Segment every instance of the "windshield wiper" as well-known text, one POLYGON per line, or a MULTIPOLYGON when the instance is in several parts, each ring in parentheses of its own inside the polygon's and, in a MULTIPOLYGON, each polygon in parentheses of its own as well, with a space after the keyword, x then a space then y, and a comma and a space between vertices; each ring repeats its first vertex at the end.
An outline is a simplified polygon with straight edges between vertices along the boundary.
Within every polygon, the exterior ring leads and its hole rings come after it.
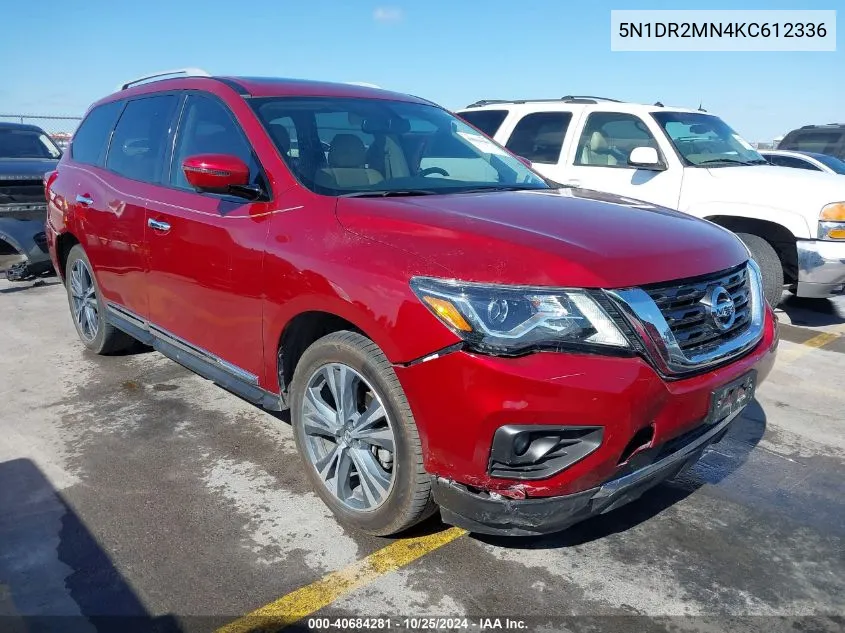
POLYGON ((696 164, 696 166, 707 164, 721 163, 726 164, 747 166, 755 163, 732 159, 730 158, 719 158, 715 159, 710 159, 702 161, 696 164))
POLYGON ((366 191, 359 191, 342 194, 338 197, 347 197, 351 198, 356 197, 398 197, 413 196, 434 195, 442 192, 432 191, 434 190, 412 189, 407 190, 388 190, 366 191))
POLYGON ((480 187, 468 189, 461 189, 451 193, 473 193, 497 191, 512 191, 545 190, 547 187, 543 187, 520 185, 496 185, 498 186, 480 187))

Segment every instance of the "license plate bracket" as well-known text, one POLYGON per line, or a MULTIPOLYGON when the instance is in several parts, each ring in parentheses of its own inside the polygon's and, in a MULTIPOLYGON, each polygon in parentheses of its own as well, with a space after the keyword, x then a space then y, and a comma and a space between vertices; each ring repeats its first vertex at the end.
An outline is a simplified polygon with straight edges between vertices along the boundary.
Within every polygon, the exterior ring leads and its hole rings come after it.
POLYGON ((757 372, 753 370, 717 389, 712 392, 710 406, 707 421, 712 424, 722 420, 731 415, 741 410, 752 401, 756 393, 757 377, 757 372))

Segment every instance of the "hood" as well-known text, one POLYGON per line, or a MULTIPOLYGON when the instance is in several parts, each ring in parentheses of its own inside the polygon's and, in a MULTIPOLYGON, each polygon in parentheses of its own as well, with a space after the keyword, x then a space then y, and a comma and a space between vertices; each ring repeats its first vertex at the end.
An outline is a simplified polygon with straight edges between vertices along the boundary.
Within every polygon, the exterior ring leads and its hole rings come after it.
POLYGON ((830 203, 845 201, 845 178, 837 174, 767 165, 757 165, 706 169, 692 168, 684 172, 701 172, 700 184, 707 192, 710 198, 716 197, 720 200, 784 210, 807 216, 814 225, 823 206, 830 203))
POLYGON ((527 285, 620 288, 696 276, 729 268, 747 260, 747 250, 731 233, 713 224, 671 210, 607 194, 582 190, 555 190, 453 194, 398 198, 339 198, 337 208, 338 219, 349 231, 413 253, 432 263, 434 276, 446 274, 460 280, 527 285))
POLYGON ((59 160, 56 159, 22 158, 0 158, 0 181, 5 180, 41 180, 44 174, 56 168, 59 160))

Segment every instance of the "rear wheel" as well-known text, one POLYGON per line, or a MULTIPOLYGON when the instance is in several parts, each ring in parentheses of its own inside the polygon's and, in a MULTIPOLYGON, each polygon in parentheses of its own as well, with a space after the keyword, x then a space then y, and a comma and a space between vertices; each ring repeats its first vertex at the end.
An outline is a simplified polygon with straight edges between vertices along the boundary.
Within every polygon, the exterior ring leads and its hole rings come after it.
POLYGON ((735 234, 740 238, 750 251, 753 259, 760 268, 763 281, 763 291, 766 299, 773 308, 778 306, 782 298, 784 286, 784 273, 782 264, 777 253, 770 243, 760 236, 744 233, 735 234))
POLYGON ((342 522, 374 535, 383 536, 401 532, 432 514, 436 508, 431 497, 430 480, 423 467, 421 443, 409 406, 393 369, 382 352, 372 341, 357 333, 344 331, 330 334, 318 340, 306 350, 297 365, 291 386, 291 408, 296 445, 305 464, 307 476, 322 499, 342 522))
POLYGON ((81 245, 77 244, 71 249, 67 258, 65 280, 71 313, 79 338, 87 348, 98 354, 108 354, 126 349, 134 343, 134 339, 106 322, 105 315, 105 307, 90 263, 81 245))

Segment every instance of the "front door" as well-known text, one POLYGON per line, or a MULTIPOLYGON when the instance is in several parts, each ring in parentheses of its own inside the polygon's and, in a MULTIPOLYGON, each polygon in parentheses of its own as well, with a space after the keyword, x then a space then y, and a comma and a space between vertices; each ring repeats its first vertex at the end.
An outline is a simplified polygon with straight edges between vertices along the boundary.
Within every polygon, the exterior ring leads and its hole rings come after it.
POLYGON ((151 324, 250 375, 246 378, 260 377, 262 366, 262 267, 265 241, 269 224, 269 202, 252 202, 237 197, 195 192, 188 184, 180 166, 186 157, 201 154, 229 154, 239 157, 250 166, 252 183, 263 183, 264 177, 245 136, 224 104, 210 95, 191 94, 187 97, 180 122, 167 182, 156 202, 147 206, 147 242, 149 250, 148 296, 151 324))
POLYGON ((654 136, 644 121, 638 116, 630 113, 594 111, 587 116, 579 140, 571 147, 562 183, 578 187, 616 194, 676 209, 679 202, 684 169, 676 163, 667 163, 671 158, 662 153, 654 136), (627 161, 632 149, 644 146, 656 148, 668 169, 661 171, 646 170, 629 166, 627 161))

